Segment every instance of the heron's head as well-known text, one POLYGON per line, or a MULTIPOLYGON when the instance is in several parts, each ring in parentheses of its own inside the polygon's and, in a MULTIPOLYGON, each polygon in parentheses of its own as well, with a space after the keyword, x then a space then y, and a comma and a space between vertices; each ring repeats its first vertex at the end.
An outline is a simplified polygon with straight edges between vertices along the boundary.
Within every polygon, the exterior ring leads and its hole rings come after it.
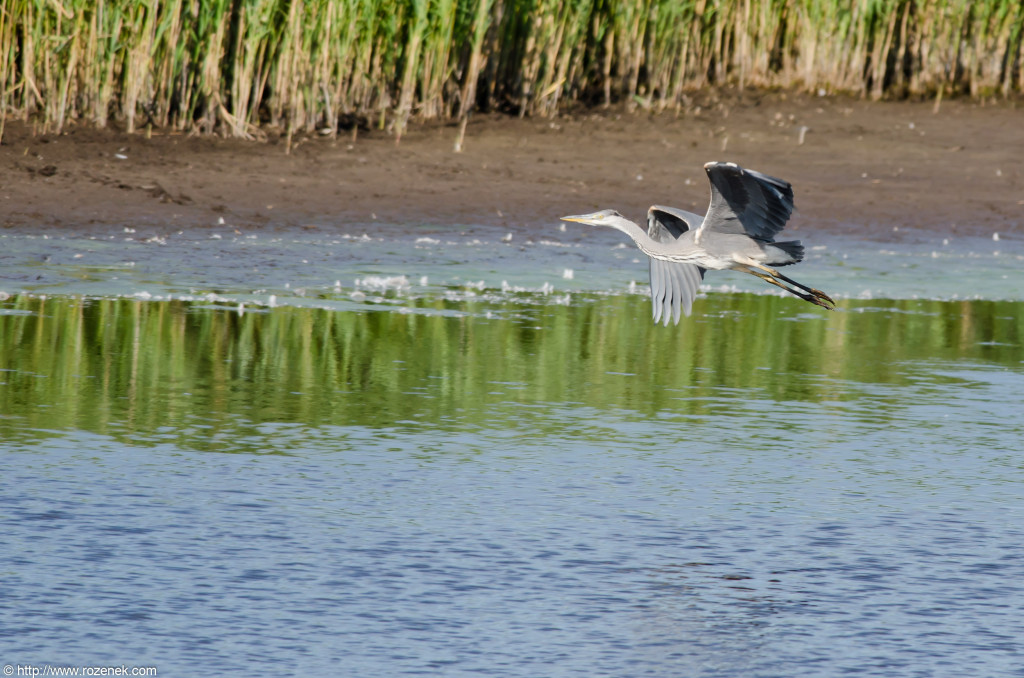
POLYGON ((615 228, 625 219, 618 211, 611 209, 605 209, 594 213, 581 215, 563 216, 560 220, 599 226, 609 226, 615 228))

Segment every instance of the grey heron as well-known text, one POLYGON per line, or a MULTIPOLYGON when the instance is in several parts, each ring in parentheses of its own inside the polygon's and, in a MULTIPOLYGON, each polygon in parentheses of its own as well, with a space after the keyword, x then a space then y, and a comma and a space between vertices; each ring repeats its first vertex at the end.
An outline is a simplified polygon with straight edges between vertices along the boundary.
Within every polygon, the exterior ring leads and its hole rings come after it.
POLYGON ((792 186, 789 182, 738 166, 734 163, 712 162, 703 165, 711 184, 711 203, 704 217, 677 208, 655 205, 648 210, 648 227, 646 231, 614 210, 606 209, 590 214, 561 217, 565 221, 611 227, 626 233, 650 259, 650 280, 654 322, 679 322, 681 312, 688 315, 706 270, 735 270, 751 274, 800 298, 832 311, 836 303, 825 293, 797 282, 778 272, 775 267, 795 264, 803 259, 804 249, 799 241, 776 242, 773 237, 782 230, 794 209, 792 186))

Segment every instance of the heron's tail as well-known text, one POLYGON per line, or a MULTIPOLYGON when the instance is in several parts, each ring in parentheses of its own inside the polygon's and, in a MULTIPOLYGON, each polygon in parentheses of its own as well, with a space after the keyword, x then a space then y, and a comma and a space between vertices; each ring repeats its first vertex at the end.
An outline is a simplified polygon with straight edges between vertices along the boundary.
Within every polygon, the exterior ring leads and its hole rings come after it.
POLYGON ((773 256, 769 265, 780 266, 794 264, 800 262, 804 257, 804 248, 800 241, 787 241, 783 242, 774 242, 767 245, 765 249, 773 256), (778 250, 778 253, 772 250, 778 250))

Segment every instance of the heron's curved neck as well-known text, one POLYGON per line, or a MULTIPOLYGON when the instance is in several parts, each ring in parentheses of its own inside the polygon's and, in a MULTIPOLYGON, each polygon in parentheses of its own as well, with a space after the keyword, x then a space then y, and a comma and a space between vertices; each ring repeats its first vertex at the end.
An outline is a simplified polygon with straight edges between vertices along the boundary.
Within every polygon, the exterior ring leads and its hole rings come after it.
POLYGON ((645 246, 657 244, 639 225, 627 219, 623 218, 617 220, 609 225, 629 236, 641 250, 645 250, 645 246))
POLYGON ((610 225, 624 233, 630 237, 641 251, 649 256, 656 257, 664 252, 665 248, 663 244, 651 238, 645 230, 635 223, 626 219, 621 219, 610 225))

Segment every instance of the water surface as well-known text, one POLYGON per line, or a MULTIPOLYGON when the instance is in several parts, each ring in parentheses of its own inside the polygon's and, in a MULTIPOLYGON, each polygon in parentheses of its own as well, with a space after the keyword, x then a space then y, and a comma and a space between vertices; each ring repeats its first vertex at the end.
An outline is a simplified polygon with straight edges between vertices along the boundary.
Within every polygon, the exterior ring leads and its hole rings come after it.
POLYGON ((133 232, 76 237, 7 233, 0 307, 0 462, 3 466, 0 630, 5 664, 156 664, 161 675, 822 676, 1022 675, 1024 619, 1024 469, 1019 452, 1024 433, 1024 304, 1016 243, 913 241, 892 245, 830 240, 792 274, 838 296, 835 314, 770 292, 728 273, 715 278, 679 327, 653 326, 634 251, 555 230, 551 241, 471 228, 456 235, 378 230, 374 234, 279 232, 273 238, 191 233, 152 242, 133 232))

